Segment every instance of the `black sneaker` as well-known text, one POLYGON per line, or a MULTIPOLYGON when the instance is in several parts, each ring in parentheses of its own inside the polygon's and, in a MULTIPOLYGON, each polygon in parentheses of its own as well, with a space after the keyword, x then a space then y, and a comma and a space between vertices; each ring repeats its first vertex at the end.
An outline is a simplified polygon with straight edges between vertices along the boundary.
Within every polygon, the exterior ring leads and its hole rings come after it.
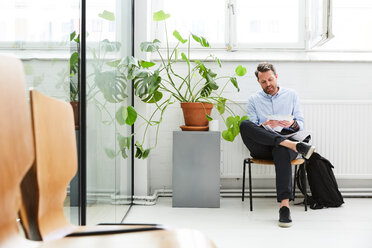
POLYGON ((280 208, 279 213, 279 220, 278 225, 281 227, 290 227, 292 226, 292 222, 290 214, 290 209, 288 207, 284 206, 280 208))
POLYGON ((296 149, 305 159, 309 159, 315 150, 315 146, 312 146, 302 142, 300 142, 296 144, 296 149))

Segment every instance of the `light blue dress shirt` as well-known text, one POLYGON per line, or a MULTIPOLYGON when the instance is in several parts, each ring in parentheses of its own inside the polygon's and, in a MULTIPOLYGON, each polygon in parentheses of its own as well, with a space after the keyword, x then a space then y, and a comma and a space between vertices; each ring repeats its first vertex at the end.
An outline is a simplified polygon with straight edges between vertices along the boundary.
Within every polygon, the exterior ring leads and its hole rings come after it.
POLYGON ((297 122, 299 126, 299 130, 303 130, 304 126, 304 119, 302 111, 300 106, 299 99, 295 91, 291 89, 280 87, 278 92, 272 96, 266 93, 262 90, 257 92, 249 97, 247 109, 247 113, 250 120, 258 125, 260 125, 267 120, 267 116, 272 115, 292 115, 297 122))

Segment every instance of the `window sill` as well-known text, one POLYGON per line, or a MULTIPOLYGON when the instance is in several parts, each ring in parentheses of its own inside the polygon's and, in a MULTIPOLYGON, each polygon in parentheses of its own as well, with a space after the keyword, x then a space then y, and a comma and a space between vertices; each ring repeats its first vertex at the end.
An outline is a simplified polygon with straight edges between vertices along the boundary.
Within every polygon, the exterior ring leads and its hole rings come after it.
POLYGON ((42 60, 49 60, 54 59, 65 60, 70 58, 70 51, 68 50, 48 50, 28 49, 0 49, 0 54, 4 55, 13 56, 18 58, 22 60, 35 60, 33 59, 42 60))
MULTIPOLYGON (((251 61, 255 62, 268 61, 276 62, 280 61, 287 62, 372 62, 372 51, 360 52, 330 51, 312 51, 284 50, 280 51, 276 50, 249 50, 229 52, 223 49, 203 49, 205 50, 195 49, 191 51, 192 60, 198 59, 203 60, 211 54, 217 57, 222 61, 233 62, 247 62, 251 61)), ((70 58, 70 51, 66 50, 23 50, 15 49, 11 50, 7 49, 0 49, 0 54, 14 56, 23 60, 31 60, 35 59, 40 60, 47 60, 54 59, 65 60, 70 58)), ((154 53, 151 54, 151 58, 156 61, 161 60, 158 54, 154 53)), ((163 49, 161 52, 163 58, 166 58, 166 53, 163 49)), ((211 58, 206 61, 212 61, 211 58)), ((181 50, 180 52, 186 52, 181 50)), ((115 55, 113 58, 117 58, 115 55)))
MULTIPOLYGON (((335 51, 312 51, 284 50, 280 51, 276 50, 249 50, 228 52, 228 51, 222 49, 206 50, 195 49, 191 51, 191 59, 205 60, 205 58, 212 54, 217 57, 222 61, 235 62, 245 62, 254 61, 252 62, 271 61, 296 62, 372 62, 372 52, 357 52, 335 51)), ((153 53, 151 58, 156 61, 161 60, 158 54, 153 53)), ((166 57, 166 53, 163 49, 161 53, 164 59, 166 57)), ((207 61, 212 61, 212 59, 208 59, 207 61)), ((184 50, 179 52, 185 52, 184 50)))

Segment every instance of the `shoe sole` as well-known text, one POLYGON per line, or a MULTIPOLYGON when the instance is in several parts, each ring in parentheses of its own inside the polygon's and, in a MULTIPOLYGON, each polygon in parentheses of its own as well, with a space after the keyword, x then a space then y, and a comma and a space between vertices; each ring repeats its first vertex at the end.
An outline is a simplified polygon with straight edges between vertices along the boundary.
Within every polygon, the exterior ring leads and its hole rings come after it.
POLYGON ((305 159, 309 159, 315 150, 315 146, 311 146, 311 147, 304 157, 305 159))
POLYGON ((286 223, 282 222, 278 222, 278 226, 280 227, 287 228, 292 226, 292 222, 286 223))

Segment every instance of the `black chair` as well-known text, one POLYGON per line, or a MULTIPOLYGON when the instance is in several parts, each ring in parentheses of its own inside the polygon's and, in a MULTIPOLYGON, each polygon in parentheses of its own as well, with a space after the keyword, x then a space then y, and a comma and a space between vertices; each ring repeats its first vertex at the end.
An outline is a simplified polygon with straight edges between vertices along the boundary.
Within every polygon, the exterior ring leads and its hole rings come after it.
MULTIPOLYGON (((243 172, 242 193, 242 201, 244 201, 245 187, 245 182, 246 166, 248 163, 249 181, 249 187, 250 207, 250 211, 253 211, 252 192, 251 168, 251 164, 270 165, 274 165, 274 161, 272 160, 267 160, 251 158, 245 158, 243 162, 243 172)), ((303 164, 304 164, 306 170, 306 160, 301 158, 297 158, 299 159, 294 159, 290 164, 295 166, 294 180, 293 187, 293 197, 295 197, 296 184, 297 170, 297 166, 303 164)), ((304 176, 304 190, 306 193, 307 189, 306 185, 307 183, 307 179, 305 174, 304 176)), ((307 211, 307 195, 305 194, 304 198, 305 211, 307 211)))

